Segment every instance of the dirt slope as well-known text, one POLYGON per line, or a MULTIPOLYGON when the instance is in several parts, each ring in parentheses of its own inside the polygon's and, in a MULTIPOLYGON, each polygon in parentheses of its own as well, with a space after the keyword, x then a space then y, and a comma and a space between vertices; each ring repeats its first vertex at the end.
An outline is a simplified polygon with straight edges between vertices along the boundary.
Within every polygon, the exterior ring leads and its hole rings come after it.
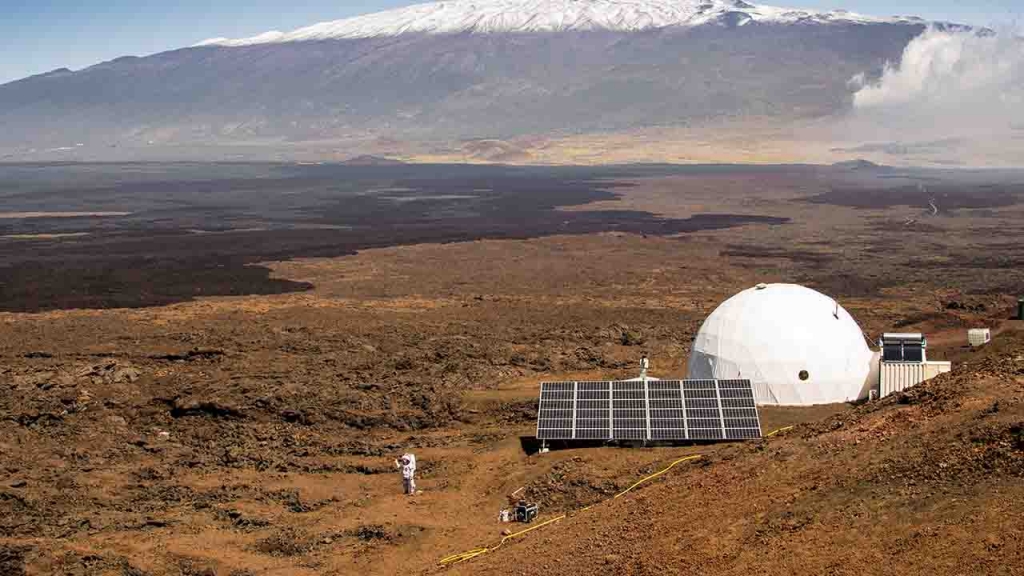
POLYGON ((528 575, 579 574, 1024 574, 1024 344, 1024 332, 1011 332, 951 373, 910 391, 815 423, 801 425, 770 440, 713 450, 702 463, 688 464, 634 494, 578 514, 453 570, 455 574, 511 573, 528 575))
POLYGON ((639 182, 622 202, 589 207, 601 211, 639 211, 685 219, 697 214, 768 214, 793 218, 786 226, 760 224, 672 237, 618 233, 381 248, 351 256, 268 263, 274 278, 312 284, 314 291, 262 296, 209 297, 159 308, 0 313, 0 576, 375 575, 434 573, 442 556, 495 541, 503 528, 495 515, 517 488, 539 502, 545 519, 601 501, 680 456, 701 451, 709 464, 683 466, 634 494, 553 527, 454 571, 460 573, 728 573, 918 572, 932 565, 939 574, 998 573, 995 567, 976 567, 983 554, 1016 568, 1013 516, 1019 516, 1019 382, 1020 324, 1007 321, 1022 283, 1021 208, 1009 207, 937 217, 925 229, 905 230, 904 219, 919 216, 920 207, 865 209, 819 205, 799 199, 817 191, 788 178, 742 175, 639 182), (690 345, 705 316, 727 297, 758 282, 803 282, 841 300, 871 339, 887 329, 926 332, 930 358, 954 360, 958 373, 899 402, 856 408, 845 405, 761 412, 765 430, 798 423, 798 429, 764 444, 634 449, 600 447, 527 455, 519 440, 534 433, 537 385, 545 379, 631 377, 639 354, 647 351, 658 375, 683 375, 690 345), (406 450, 418 454, 422 495, 405 499, 391 459, 406 450), (963 350, 967 328, 1003 325, 992 346, 976 351, 963 350))

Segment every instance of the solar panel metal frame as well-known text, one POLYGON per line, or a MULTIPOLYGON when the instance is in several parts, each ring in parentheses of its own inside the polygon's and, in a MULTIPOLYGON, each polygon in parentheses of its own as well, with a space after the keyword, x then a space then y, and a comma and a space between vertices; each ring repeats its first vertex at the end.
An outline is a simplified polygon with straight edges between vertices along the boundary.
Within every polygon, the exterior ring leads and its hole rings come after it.
POLYGON ((687 440, 738 440, 760 438, 762 433, 750 380, 651 380, 545 382, 541 384, 536 437, 542 440, 613 440, 636 441, 687 440))

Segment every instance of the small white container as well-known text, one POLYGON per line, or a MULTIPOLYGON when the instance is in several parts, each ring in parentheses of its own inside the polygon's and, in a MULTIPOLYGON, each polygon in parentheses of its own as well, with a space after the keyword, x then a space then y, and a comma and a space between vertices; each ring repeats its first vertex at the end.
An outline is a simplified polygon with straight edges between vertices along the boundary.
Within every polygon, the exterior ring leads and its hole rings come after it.
POLYGON ((970 346, 975 347, 981 346, 991 341, 991 332, 989 328, 978 328, 968 330, 968 342, 970 346))

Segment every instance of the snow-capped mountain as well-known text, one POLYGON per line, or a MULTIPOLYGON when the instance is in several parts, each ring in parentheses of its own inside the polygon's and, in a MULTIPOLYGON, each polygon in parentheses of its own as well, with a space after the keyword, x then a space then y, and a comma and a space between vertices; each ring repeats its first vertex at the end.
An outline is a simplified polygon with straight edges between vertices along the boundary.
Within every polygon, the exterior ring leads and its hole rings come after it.
POLYGON ((408 33, 446 34, 451 33, 507 33, 603 30, 628 32, 671 27, 689 27, 720 23, 743 25, 754 22, 772 24, 817 23, 920 23, 921 19, 910 17, 877 18, 841 10, 825 12, 755 5, 739 0, 448 0, 422 4, 351 18, 320 23, 288 33, 273 31, 242 39, 213 38, 198 45, 241 46, 270 43, 393 36, 408 33))
POLYGON ((898 60, 910 40, 925 31, 927 23, 908 17, 876 18, 839 11, 821 12, 753 5, 739 0, 455 0, 416 6, 311 26, 289 33, 274 32, 239 40, 220 39, 142 58, 124 57, 79 71, 60 70, 0 86, 0 158, 6 149, 56 148, 82 142, 85 149, 119 150, 163 144, 247 144, 273 147, 275 143, 363 138, 430 140, 510 137, 515 135, 624 130, 653 126, 694 125, 729 118, 805 118, 839 113, 851 106, 854 76, 879 74, 886 62, 898 60))

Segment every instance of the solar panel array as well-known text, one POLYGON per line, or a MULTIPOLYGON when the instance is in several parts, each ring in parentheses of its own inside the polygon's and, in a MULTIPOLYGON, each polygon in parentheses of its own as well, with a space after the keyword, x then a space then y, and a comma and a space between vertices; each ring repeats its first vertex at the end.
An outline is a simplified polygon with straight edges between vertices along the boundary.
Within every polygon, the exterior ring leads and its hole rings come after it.
POLYGON ((746 380, 632 380, 628 381, 590 381, 542 383, 538 415, 537 438, 544 440, 734 440, 760 438, 761 431, 751 383, 746 380))

